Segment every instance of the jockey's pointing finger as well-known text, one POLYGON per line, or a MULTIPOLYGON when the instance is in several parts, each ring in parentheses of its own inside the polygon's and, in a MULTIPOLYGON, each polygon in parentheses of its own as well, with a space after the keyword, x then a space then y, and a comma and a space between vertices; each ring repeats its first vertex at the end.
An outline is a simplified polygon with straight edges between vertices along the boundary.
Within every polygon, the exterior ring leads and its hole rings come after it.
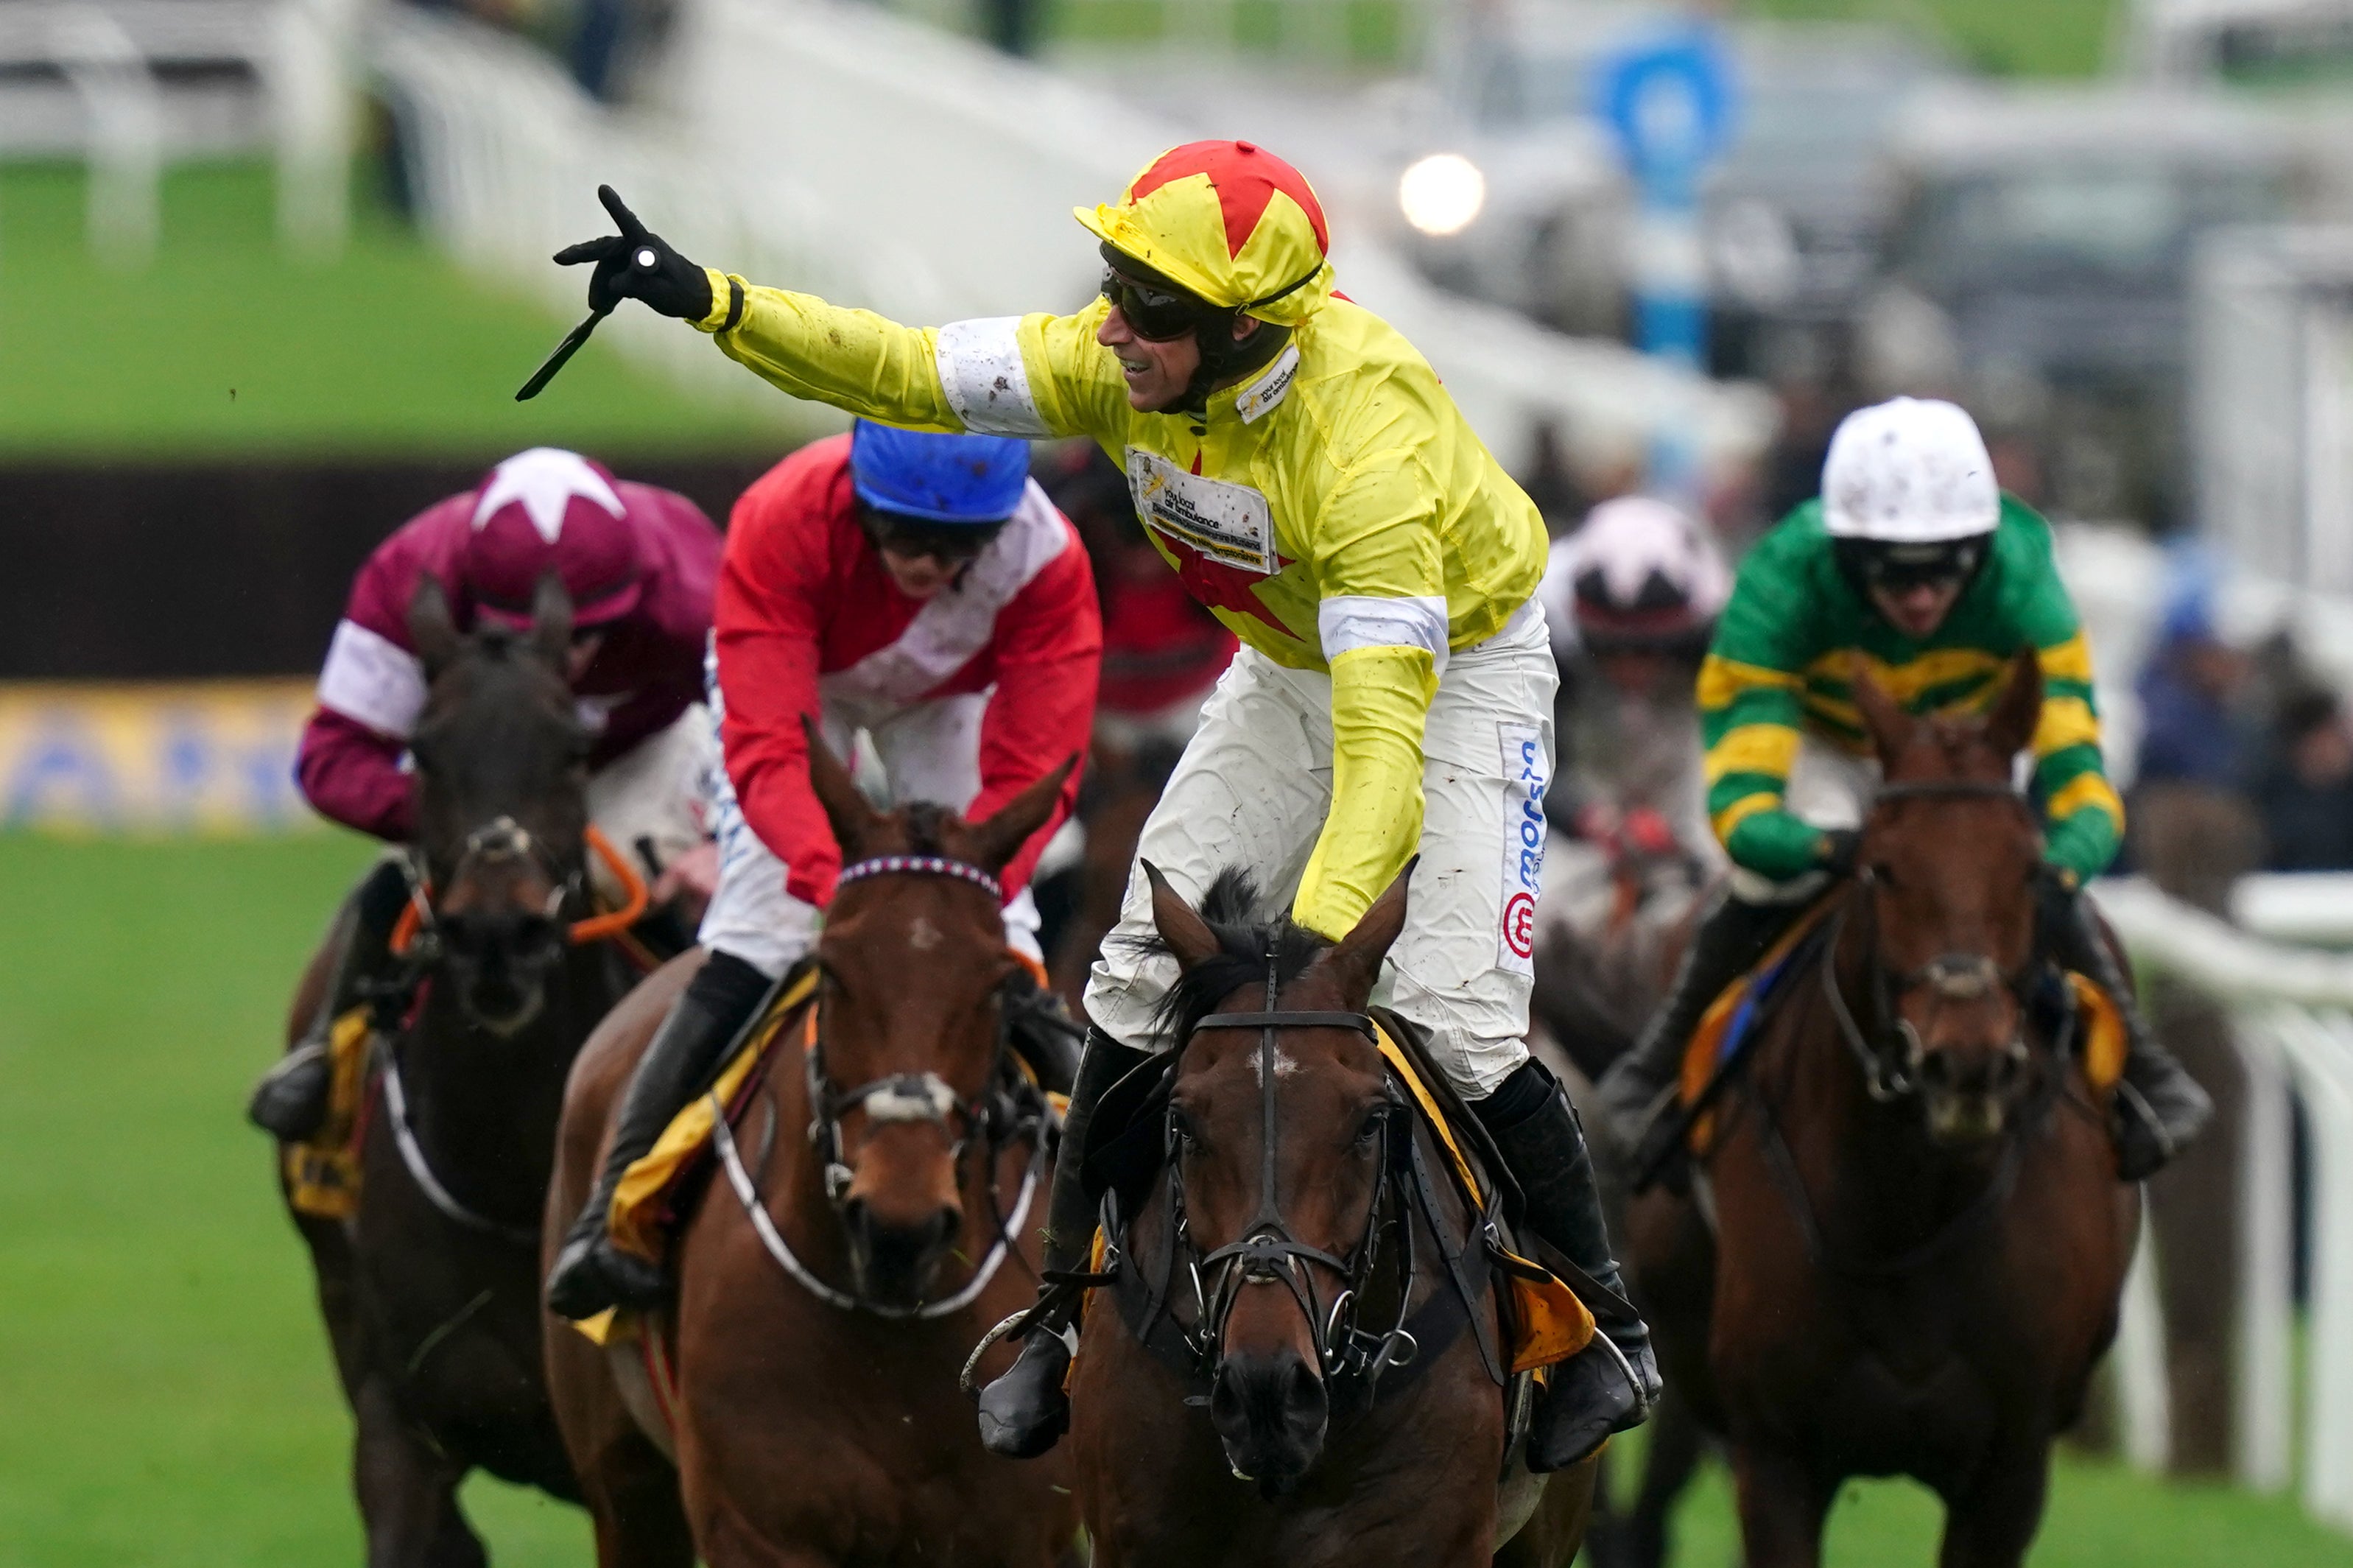
POLYGON ((608 185, 598 187, 598 195, 621 233, 568 246, 554 256, 557 265, 595 264, 587 292, 590 310, 600 313, 611 310, 623 299, 637 298, 662 315, 701 322, 712 313, 713 297, 709 274, 645 227, 608 185))

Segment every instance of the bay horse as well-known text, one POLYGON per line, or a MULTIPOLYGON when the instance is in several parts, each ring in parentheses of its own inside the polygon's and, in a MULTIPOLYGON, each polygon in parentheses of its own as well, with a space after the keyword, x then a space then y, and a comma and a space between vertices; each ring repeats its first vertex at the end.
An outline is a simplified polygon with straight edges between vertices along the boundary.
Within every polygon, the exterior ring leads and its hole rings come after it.
POLYGON ((1633 1205, 1630 1247, 1666 1371, 1728 1447, 1749 1568, 1818 1564, 1826 1512, 1847 1477, 1910 1475, 1946 1502, 1943 1568, 2019 1564, 2040 1524, 2052 1440, 2079 1415, 2090 1373, 2112 1339, 2138 1224, 2138 1190, 2117 1182, 2104 1105, 2082 1067, 2074 1011, 2051 1001, 2056 980, 2036 963, 2035 890, 2042 846, 2032 805, 2012 787, 2013 758, 2031 741, 2042 706, 2042 678, 2031 652, 2021 656, 1984 718, 1908 716, 1858 667, 1853 698, 1885 779, 1864 821, 1857 876, 1835 894, 1819 955, 1802 949, 1736 1079, 1716 1101, 1713 1138, 1695 1162, 1693 1201, 1656 1189, 1633 1205))
POLYGON ((1441 1149, 1387 1068, 1364 1011, 1382 962, 1405 921, 1407 871, 1335 944, 1282 921, 1252 923, 1255 893, 1245 873, 1221 875, 1198 913, 1146 863, 1158 936, 1181 968, 1163 1016, 1177 1047, 1109 1092, 1092 1138, 1108 1169, 1124 1162, 1105 1143, 1144 1152, 1144 1164, 1108 1182, 1105 1260, 1113 1276, 1088 1301, 1071 1380, 1071 1447, 1097 1568, 1382 1564, 1430 1568, 1567 1564, 1576 1553, 1591 1495, 1592 1461, 1536 1477, 1517 1464, 1514 1413, 1528 1391, 1498 1363, 1500 1275, 1480 1268, 1482 1219, 1449 1182, 1441 1149))
MULTIPOLYGON (((1016 1465, 987 1454, 956 1379, 985 1330, 1032 1299, 1057 1121, 1009 1051, 1002 999, 1026 974, 1006 943, 995 878, 1048 817, 1074 758, 977 824, 924 802, 877 812, 813 731, 810 776, 847 867, 812 958, 815 994, 787 1017, 736 1124, 713 1132, 719 1165, 672 1246, 676 1303, 639 1321, 638 1340, 600 1348, 563 1324, 548 1341, 548 1370, 564 1433, 584 1483, 602 1568, 836 1564, 1044 1568, 1071 1552, 1077 1521, 1065 1462, 1053 1457, 1016 1465)), ((612 1113, 645 1043, 703 957, 698 950, 665 965, 616 1012, 582 1054, 570 1087, 545 1234, 550 1260, 601 1166, 612 1113)))
MULTIPOLYGON (((636 977, 609 942, 574 939, 615 922, 588 910, 586 737, 565 676, 572 613, 559 579, 543 581, 527 634, 489 626, 460 636, 440 584, 427 577, 407 615, 429 687, 413 742, 417 832, 410 860, 409 980, 421 991, 405 1025, 377 1043, 357 1145, 361 1175, 355 1211, 339 1221, 290 1210, 309 1247, 340 1380, 357 1423, 353 1469, 371 1568, 477 1568, 487 1559, 458 1501, 459 1484, 475 1468, 572 1501, 580 1496, 548 1403, 542 1364, 538 1235, 565 1079, 578 1047, 636 977)), ((324 1003, 332 942, 302 977, 288 1030, 291 1041, 324 1003)))

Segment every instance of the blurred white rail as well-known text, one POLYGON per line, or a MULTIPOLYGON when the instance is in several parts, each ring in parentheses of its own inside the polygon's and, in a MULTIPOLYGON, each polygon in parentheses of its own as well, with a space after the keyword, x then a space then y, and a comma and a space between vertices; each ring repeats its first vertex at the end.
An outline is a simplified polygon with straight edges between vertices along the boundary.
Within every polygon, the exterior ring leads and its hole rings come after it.
MULTIPOLYGON (((2353 1531, 2353 956, 2269 942, 2169 898, 2145 881, 2103 881, 2096 896, 2138 963, 2198 989, 2229 1006, 2249 1089, 2239 1318, 2238 1467, 2247 1483, 2276 1490, 2292 1482, 2295 1410, 2290 1258, 2292 1248, 2288 1094, 2291 1084, 2306 1109, 2313 1152, 2312 1275, 2303 1398, 2302 1499, 2314 1516, 2353 1531)), ((2353 937, 2353 878, 2250 878, 2239 908, 2270 931, 2353 937)), ((2150 1359, 2127 1344, 2117 1358, 2126 1378, 2147 1378, 2150 1359)), ((2127 1396, 2128 1407, 2155 1408, 2145 1388, 2127 1396)))
MULTIPOLYGON (((400 115, 416 187, 432 229, 468 263, 577 311, 583 279, 547 264, 553 249, 607 227, 592 193, 599 181, 614 184, 646 221, 687 253, 744 274, 919 323, 1082 305, 1101 271, 1092 241, 1071 218, 1072 205, 1113 198, 1136 169, 1179 137, 1107 94, 869 7, 811 0, 695 0, 686 7, 655 94, 665 112, 617 117, 588 102, 543 56, 485 29, 406 8, 386 9, 376 26, 371 61, 400 115)), ((1381 249, 1356 241, 1335 255, 1343 287, 1395 324, 1433 362, 1479 434, 1511 468, 1525 462, 1538 423, 1553 423, 1587 455, 1639 457, 1653 425, 1672 417, 1693 430, 1706 459, 1728 465, 1761 448, 1774 419, 1765 394, 1673 373, 1619 346, 1563 337, 1510 313, 1443 296, 1381 249)), ((604 328, 632 353, 662 357, 684 376, 775 405, 786 404, 687 331, 626 310, 604 328)), ((778 407, 779 419, 822 417, 778 407)))

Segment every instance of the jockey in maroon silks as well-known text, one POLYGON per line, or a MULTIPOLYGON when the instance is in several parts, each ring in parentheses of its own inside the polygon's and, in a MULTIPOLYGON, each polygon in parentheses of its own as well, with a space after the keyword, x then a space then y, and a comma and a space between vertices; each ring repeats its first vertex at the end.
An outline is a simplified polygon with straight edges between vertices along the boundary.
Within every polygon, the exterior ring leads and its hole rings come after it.
MULTIPOLYGON (((810 783, 805 720, 818 720, 833 752, 845 757, 862 731, 894 801, 934 801, 978 821, 1087 747, 1103 643, 1094 582, 1081 538, 1030 477, 1028 444, 1006 437, 902 430, 860 420, 852 434, 803 447, 754 484, 733 509, 717 598, 712 706, 721 712, 726 781, 716 791, 720 878, 699 936, 711 956, 674 1003, 633 1073, 599 1180, 557 1255, 547 1289, 550 1308, 569 1319, 660 1301, 668 1288, 660 1264, 620 1247, 607 1231, 613 1191, 630 1164, 650 1150, 679 1108, 709 1082, 772 984, 811 951, 841 867, 840 852, 810 783)), ((1067 1087, 1080 1033, 1041 989, 1005 994, 1010 1040, 1051 1087, 1067 1087)), ((1040 853, 1076 800, 1074 771, 1051 816, 997 876, 1008 945, 1038 961, 1038 911, 1026 885, 1040 853)))
MULTIPOLYGON (((539 583, 554 573, 572 599, 574 631, 566 672, 590 742, 590 816, 614 843, 632 848, 649 841, 667 871, 659 891, 710 892, 716 860, 703 819, 711 745, 702 676, 723 536, 692 501, 668 490, 628 481, 572 451, 534 447, 501 462, 475 489, 446 499, 401 526, 362 565, 331 644, 295 768, 302 794, 323 816, 399 846, 413 828, 413 781, 404 759, 428 684, 407 625, 409 605, 428 575, 443 587, 458 626, 528 627, 539 583)), ((253 1121, 283 1140, 305 1137, 323 1120, 331 1075, 325 1028, 388 968, 390 938, 409 889, 400 858, 386 856, 354 892, 327 1006, 309 1037, 266 1075, 248 1107, 253 1121)))

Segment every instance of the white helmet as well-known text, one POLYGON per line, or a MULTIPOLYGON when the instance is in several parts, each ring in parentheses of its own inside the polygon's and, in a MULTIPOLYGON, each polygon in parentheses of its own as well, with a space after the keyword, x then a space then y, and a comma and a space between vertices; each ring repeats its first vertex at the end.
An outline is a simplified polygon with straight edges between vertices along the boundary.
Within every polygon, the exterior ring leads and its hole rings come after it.
POLYGON ((1965 411, 1950 402, 1899 397, 1848 414, 1832 437, 1822 475, 1821 492, 1825 524, 1831 536, 1887 545, 1942 544, 1992 533, 2000 519, 2000 495, 1989 455, 1975 424, 1965 411))
POLYGON ((1699 524, 1673 505, 1648 497, 1628 495, 1594 507, 1580 529, 1555 545, 1547 574, 1548 600, 1566 609, 1580 643, 1596 652, 1673 649, 1702 645, 1729 596, 1731 578, 1723 558, 1699 524))

